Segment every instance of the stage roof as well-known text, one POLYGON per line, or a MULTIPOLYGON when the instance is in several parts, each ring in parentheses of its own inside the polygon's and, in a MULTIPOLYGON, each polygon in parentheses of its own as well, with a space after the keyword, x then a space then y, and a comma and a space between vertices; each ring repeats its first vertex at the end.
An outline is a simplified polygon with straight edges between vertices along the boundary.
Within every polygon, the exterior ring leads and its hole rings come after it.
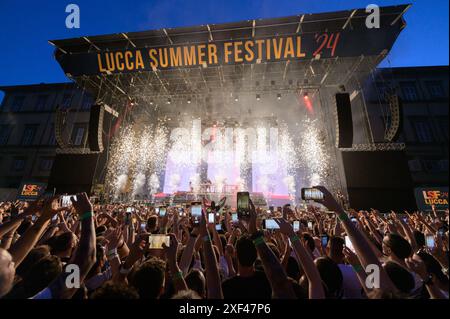
MULTIPOLYGON (((259 19, 228 23, 176 28, 166 28, 157 30, 101 35, 48 41, 56 47, 55 57, 68 77, 89 90, 100 99, 133 99, 182 98, 210 94, 216 92, 295 92, 302 89, 344 85, 354 76, 358 78, 366 76, 387 54, 405 25, 403 15, 411 5, 380 7, 381 19, 380 29, 368 29, 365 24, 368 13, 363 9, 312 14, 303 14, 287 17, 268 19, 259 19), (306 56, 300 59, 296 57, 276 60, 268 58, 262 61, 257 59, 247 63, 222 63, 197 65, 186 67, 161 68, 147 66, 147 53, 149 49, 170 48, 193 45, 232 43, 262 39, 268 39, 268 45, 277 39, 299 36, 303 38, 303 45, 306 49, 306 56), (106 55, 131 50, 130 56, 140 50, 144 53, 145 68, 127 71, 97 72, 97 68, 101 68, 101 59, 106 55), (313 56, 312 42, 320 46, 321 37, 326 33, 323 52, 313 56), (333 37, 340 34, 340 42, 336 52, 332 51, 333 37)), ((219 61, 223 54, 219 52, 219 61)))

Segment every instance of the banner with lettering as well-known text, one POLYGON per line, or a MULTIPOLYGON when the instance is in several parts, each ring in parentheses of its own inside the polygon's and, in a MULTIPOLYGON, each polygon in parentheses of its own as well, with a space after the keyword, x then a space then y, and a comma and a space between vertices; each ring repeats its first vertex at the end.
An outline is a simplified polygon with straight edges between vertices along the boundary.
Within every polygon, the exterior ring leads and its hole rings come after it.
POLYGON ((448 209, 448 187, 431 187, 427 188, 415 188, 415 194, 417 205, 419 210, 424 211, 432 211, 431 205, 434 205, 436 210, 444 210, 448 209))
POLYGON ((47 184, 43 183, 25 182, 23 182, 20 187, 18 191, 18 194, 17 198, 18 200, 27 201, 31 201, 35 200, 43 194, 44 194, 47 184))
POLYGON ((313 58, 326 58, 368 56, 378 55, 385 50, 389 51, 401 30, 401 24, 395 24, 394 26, 375 29, 346 30, 334 32, 313 33, 299 34, 261 38, 239 39, 177 45, 158 46, 104 51, 93 51, 82 53, 70 53, 64 54, 57 50, 56 58, 65 72, 73 76, 103 74, 124 73, 181 68, 204 67, 224 65, 247 64, 295 60, 307 60, 313 58))

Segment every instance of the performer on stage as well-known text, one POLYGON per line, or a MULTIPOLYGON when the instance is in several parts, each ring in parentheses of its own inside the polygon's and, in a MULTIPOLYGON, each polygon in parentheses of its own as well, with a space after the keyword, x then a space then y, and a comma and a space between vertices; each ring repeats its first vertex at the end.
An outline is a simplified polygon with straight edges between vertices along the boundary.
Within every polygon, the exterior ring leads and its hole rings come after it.
POLYGON ((211 192, 211 187, 212 183, 210 179, 207 179, 205 184, 206 190, 206 192, 211 192))

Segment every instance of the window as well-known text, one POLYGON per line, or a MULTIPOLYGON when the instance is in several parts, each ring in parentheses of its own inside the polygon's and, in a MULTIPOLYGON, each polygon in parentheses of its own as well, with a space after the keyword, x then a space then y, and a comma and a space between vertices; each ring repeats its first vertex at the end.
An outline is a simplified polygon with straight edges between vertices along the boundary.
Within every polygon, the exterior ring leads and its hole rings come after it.
POLYGON ((84 143, 85 137, 86 125, 84 124, 75 124, 73 128, 72 133, 71 141, 73 145, 78 146, 82 145, 84 143))
POLYGON ((430 143, 434 141, 434 139, 431 126, 427 120, 417 120, 413 122, 413 123, 417 138, 420 143, 430 143))
POLYGON ((8 125, 1 125, 0 128, 0 145, 5 145, 7 144, 12 131, 12 126, 8 125))
POLYGON ((93 103, 93 98, 91 96, 87 95, 86 94, 83 98, 81 108, 83 110, 89 110, 93 103))
POLYGON ((35 109, 37 111, 42 111, 46 109, 46 104, 48 99, 48 95, 39 95, 37 101, 35 109))
POLYGON ((53 158, 51 157, 44 157, 40 159, 40 164, 39 166, 41 171, 50 171, 52 167, 53 163, 53 158))
POLYGON ((443 98, 444 96, 444 90, 441 81, 427 81, 426 84, 428 91, 429 94, 432 99, 435 98, 443 98))
POLYGON ((55 131, 55 127, 53 123, 50 128, 49 134, 48 136, 47 145, 56 145, 55 131))
POLYGON ((14 98, 11 106, 11 110, 15 112, 20 111, 21 111, 22 108, 24 103, 25 97, 26 96, 14 96, 14 98))
POLYGON ((19 158, 14 158, 13 161, 12 170, 15 171, 23 171, 25 167, 26 161, 26 159, 21 157, 19 158))
POLYGON ((22 140, 21 144, 24 145, 31 145, 33 144, 37 129, 38 126, 36 125, 26 125, 24 131, 22 138, 22 140))
POLYGON ((442 171, 441 170, 441 166, 439 161, 435 160, 422 160, 422 162, 424 169, 428 172, 434 172, 434 173, 442 171))
POLYGON ((70 107, 72 101, 72 97, 71 94, 64 94, 63 97, 62 101, 61 106, 62 109, 66 109, 70 107))
POLYGON ((400 84, 403 96, 403 99, 406 101, 417 101, 419 98, 417 88, 415 82, 409 81, 407 82, 401 82, 400 84))

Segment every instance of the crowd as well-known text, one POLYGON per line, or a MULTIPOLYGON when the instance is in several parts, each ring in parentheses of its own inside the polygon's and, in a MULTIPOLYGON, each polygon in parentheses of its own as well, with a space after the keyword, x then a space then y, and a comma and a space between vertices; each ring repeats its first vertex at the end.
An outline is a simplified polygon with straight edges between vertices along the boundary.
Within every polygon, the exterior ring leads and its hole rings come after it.
POLYGON ((169 206, 163 215, 156 207, 140 204, 92 204, 85 193, 79 194, 63 207, 60 199, 56 197, 38 200, 34 202, 6 202, 0 204, 0 298, 5 299, 201 299, 268 299, 273 298, 296 299, 341 299, 386 298, 449 299, 448 263, 449 237, 449 212, 389 212, 344 210, 325 187, 317 187, 325 196, 319 201, 322 206, 294 207, 287 206, 270 211, 256 207, 250 202, 249 214, 235 220, 229 207, 203 201, 200 222, 193 220, 189 205, 183 207, 169 206), (271 230, 264 228, 266 218, 274 219, 277 227, 271 230), (208 213, 215 213, 213 222, 208 217, 208 213))

